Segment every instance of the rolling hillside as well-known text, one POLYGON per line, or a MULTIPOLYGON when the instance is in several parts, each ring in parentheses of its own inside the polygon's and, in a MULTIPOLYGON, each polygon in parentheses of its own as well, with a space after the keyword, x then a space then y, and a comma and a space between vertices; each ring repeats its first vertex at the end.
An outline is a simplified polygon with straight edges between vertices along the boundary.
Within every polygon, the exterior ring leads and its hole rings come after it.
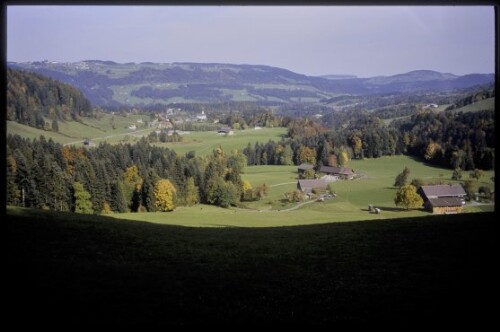
POLYGON ((280 103, 317 102, 344 94, 358 95, 420 91, 446 91, 480 85, 493 84, 494 74, 472 74, 458 77, 454 75, 425 70, 415 71, 409 73, 385 77, 367 78, 358 78, 348 75, 328 75, 324 77, 314 77, 295 73, 285 69, 260 65, 181 63, 164 64, 146 63, 131 63, 121 64, 110 61, 101 61, 94 60, 75 63, 36 62, 24 63, 8 63, 9 67, 33 71, 73 85, 83 91, 93 104, 103 106, 163 104, 179 102, 203 102, 248 101, 263 103, 280 103))
POLYGON ((493 98, 489 98, 481 100, 465 106, 458 108, 452 110, 452 112, 472 112, 486 110, 495 110, 495 97, 491 97, 493 98))

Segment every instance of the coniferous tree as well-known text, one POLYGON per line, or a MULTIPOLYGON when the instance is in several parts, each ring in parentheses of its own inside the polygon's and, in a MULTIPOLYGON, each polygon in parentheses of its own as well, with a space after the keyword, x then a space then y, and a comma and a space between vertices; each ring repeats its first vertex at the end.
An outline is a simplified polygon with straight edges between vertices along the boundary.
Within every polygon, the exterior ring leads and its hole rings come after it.
POLYGON ((127 212, 128 208, 128 205, 126 196, 123 189, 123 185, 120 181, 115 181, 111 183, 111 190, 113 194, 112 197, 109 202, 112 210, 114 211, 121 212, 127 212))
POLYGON ((199 190, 197 186, 195 184, 194 178, 190 176, 187 180, 186 185, 186 195, 185 202, 187 206, 191 206, 197 204, 199 201, 199 190))
POLYGON ((57 119, 53 119, 52 122, 51 127, 52 131, 57 132, 59 132, 59 126, 58 121, 57 119))
POLYGON ((6 196, 7 204, 16 205, 21 205, 21 190, 16 182, 17 176, 17 163, 13 155, 8 152, 7 161, 6 187, 7 191, 6 196))
POLYGON ((153 212, 157 211, 156 199, 154 191, 155 189, 155 185, 160 179, 155 170, 151 168, 148 171, 147 175, 144 180, 142 187, 142 195, 143 205, 149 212, 153 212))
POLYGON ((75 211, 73 212, 87 214, 92 214, 93 212, 92 204, 91 200, 91 196, 88 191, 85 190, 81 182, 75 182, 73 185, 75 204, 75 211))
POLYGON ((405 167, 403 171, 399 174, 397 176, 395 179, 395 181, 394 186, 400 188, 406 185, 408 181, 410 173, 410 171, 408 167, 405 167))

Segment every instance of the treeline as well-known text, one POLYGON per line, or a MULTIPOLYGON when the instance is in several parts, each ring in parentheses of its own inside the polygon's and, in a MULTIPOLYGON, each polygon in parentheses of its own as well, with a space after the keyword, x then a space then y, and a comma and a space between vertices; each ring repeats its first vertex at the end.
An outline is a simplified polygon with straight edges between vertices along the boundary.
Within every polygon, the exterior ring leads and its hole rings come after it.
POLYGON ((248 182, 242 180, 241 175, 247 163, 246 156, 237 152, 227 153, 220 148, 213 151, 211 155, 204 157, 196 157, 193 152, 181 157, 169 149, 152 146, 144 138, 135 144, 110 145, 105 143, 90 149, 64 146, 43 138, 32 140, 24 139, 17 135, 8 135, 7 140, 7 204, 48 209, 60 211, 72 211, 90 213, 108 213, 115 212, 172 210, 176 206, 203 203, 226 207, 237 204, 243 200, 253 200, 262 198, 267 190, 265 186, 252 187, 248 182))
POLYGON ((403 154, 405 150, 398 140, 397 130, 384 128, 373 128, 363 133, 356 131, 323 131, 307 136, 300 136, 293 138, 285 138, 278 142, 270 141, 263 143, 248 144, 243 151, 248 161, 248 165, 298 165, 302 163, 310 163, 319 167, 323 165, 334 166, 346 166, 351 159, 374 158, 389 155, 396 155, 403 154))
POLYGON ((437 114, 431 111, 426 111, 414 115, 408 120, 402 120, 394 124, 398 129, 409 154, 423 158, 431 163, 455 169, 470 170, 477 168, 485 170, 493 169, 495 152, 494 147, 495 136, 494 127, 494 111, 462 112, 457 113, 449 112, 442 112, 437 114))
POLYGON ((74 120, 78 121, 82 116, 90 116, 93 110, 89 101, 79 90, 69 85, 51 79, 38 74, 7 68, 7 120, 16 121, 23 124, 42 129, 48 129, 47 126, 54 128, 53 121, 74 120), (50 119, 51 123, 46 123, 45 118, 50 119))
POLYGON ((333 126, 333 130, 328 130, 318 123, 309 119, 292 120, 288 125, 288 136, 279 142, 270 141, 264 144, 249 144, 243 151, 247 158, 249 165, 290 165, 305 162, 321 165, 343 164, 354 158, 375 158, 385 156, 404 154, 412 155, 433 164, 455 169, 466 170, 482 169, 487 170, 494 168, 494 111, 488 111, 461 113, 443 112, 437 114, 431 111, 421 111, 406 119, 397 121, 390 126, 386 126, 377 116, 367 112, 350 112, 340 113, 333 126))
POLYGON ((238 113, 232 112, 228 115, 224 116, 220 118, 219 123, 227 125, 235 129, 245 129, 256 126, 272 128, 273 127, 285 127, 293 120, 288 117, 279 116, 275 115, 268 111, 256 112, 250 112, 245 112, 238 113))

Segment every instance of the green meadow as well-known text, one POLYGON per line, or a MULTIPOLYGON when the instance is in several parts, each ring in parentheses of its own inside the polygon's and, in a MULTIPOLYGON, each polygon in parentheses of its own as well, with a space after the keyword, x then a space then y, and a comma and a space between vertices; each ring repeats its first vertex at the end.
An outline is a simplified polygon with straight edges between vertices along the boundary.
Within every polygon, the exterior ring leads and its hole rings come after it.
POLYGON ((270 140, 278 141, 281 140, 282 135, 286 134, 286 128, 263 128, 258 130, 253 129, 241 130, 235 130, 233 135, 227 136, 220 136, 216 131, 195 131, 182 135, 184 141, 173 143, 160 143, 154 144, 159 146, 166 147, 175 151, 176 153, 181 155, 191 151, 195 152, 197 156, 200 156, 212 153, 214 149, 220 146, 227 152, 234 150, 243 150, 249 143, 253 146, 257 142, 264 143, 270 140))
MULTIPOLYGON (((309 202, 294 209, 298 204, 283 202, 284 194, 289 191, 295 190, 297 178, 296 166, 261 166, 247 167, 243 178, 255 186, 265 183, 269 186, 268 196, 258 202, 246 202, 244 207, 226 209, 205 205, 198 205, 191 207, 180 207, 170 213, 134 213, 112 214, 115 218, 146 221, 163 224, 203 227, 264 227, 301 225, 362 220, 375 220, 399 218, 432 216, 429 212, 420 210, 406 211, 395 206, 394 201, 396 190, 393 186, 395 177, 406 165, 411 170, 410 179, 419 178, 427 182, 458 183, 451 180, 452 170, 431 166, 406 156, 394 156, 373 159, 353 160, 350 165, 361 177, 355 180, 333 182, 333 188, 337 196, 322 202, 309 202), (380 214, 369 213, 367 208, 370 204, 383 210, 380 214)), ((494 211, 494 203, 466 207, 465 212, 479 212, 494 211)), ((489 170, 477 184, 493 187, 492 177, 494 172, 489 170)), ((469 175, 464 174, 464 179, 469 175)))
MULTIPOLYGON (((59 121, 59 132, 46 131, 24 125, 11 121, 7 121, 7 134, 15 134, 32 139, 37 138, 43 135, 46 139, 50 138, 57 143, 83 146, 83 141, 88 138, 93 140, 97 145, 101 142, 107 142, 111 144, 124 143, 134 143, 142 137, 148 135, 155 129, 146 127, 145 123, 150 120, 148 115, 130 115, 126 117, 119 115, 104 114, 100 119, 86 118, 81 122, 69 121, 59 121), (138 128, 134 131, 127 127, 133 124, 138 128)), ((232 136, 220 136, 214 131, 195 131, 184 134, 182 142, 172 143, 159 143, 155 145, 166 147, 181 155, 191 151, 201 156, 212 153, 214 149, 220 146, 227 152, 237 149, 241 151, 249 143, 253 145, 257 142, 264 143, 270 140, 279 141, 286 132, 286 128, 263 128, 259 130, 250 129, 244 130, 236 130, 232 136)))
POLYGON ((15 134, 32 139, 43 136, 47 139, 51 138, 54 142, 64 144, 72 144, 78 146, 83 146, 83 140, 88 138, 93 140, 97 144, 104 141, 111 143, 117 143, 123 141, 128 141, 132 142, 140 137, 147 135, 154 129, 145 127, 145 122, 149 120, 149 116, 143 115, 130 115, 126 117, 119 115, 104 114, 101 118, 97 119, 91 118, 83 118, 82 122, 70 121, 58 121, 59 131, 55 132, 43 130, 31 127, 11 121, 7 121, 7 134, 15 134), (137 133, 127 127, 135 123, 137 129, 137 133), (136 122, 142 119, 142 123, 136 122))

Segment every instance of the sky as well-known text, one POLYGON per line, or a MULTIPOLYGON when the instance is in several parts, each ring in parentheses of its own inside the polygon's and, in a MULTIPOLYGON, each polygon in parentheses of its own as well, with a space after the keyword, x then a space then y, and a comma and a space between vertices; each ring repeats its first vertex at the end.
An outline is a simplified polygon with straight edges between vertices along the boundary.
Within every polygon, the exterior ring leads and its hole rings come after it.
POLYGON ((493 6, 358 6, 352 7, 336 6, 142 6, 7 6, 7 60, 16 62, 43 61, 75 62, 85 60, 109 60, 121 63, 130 62, 154 62, 161 63, 184 62, 248 64, 269 65, 308 75, 347 74, 363 77, 384 76, 425 69, 461 75, 472 73, 493 73, 495 61, 495 31, 493 6))

